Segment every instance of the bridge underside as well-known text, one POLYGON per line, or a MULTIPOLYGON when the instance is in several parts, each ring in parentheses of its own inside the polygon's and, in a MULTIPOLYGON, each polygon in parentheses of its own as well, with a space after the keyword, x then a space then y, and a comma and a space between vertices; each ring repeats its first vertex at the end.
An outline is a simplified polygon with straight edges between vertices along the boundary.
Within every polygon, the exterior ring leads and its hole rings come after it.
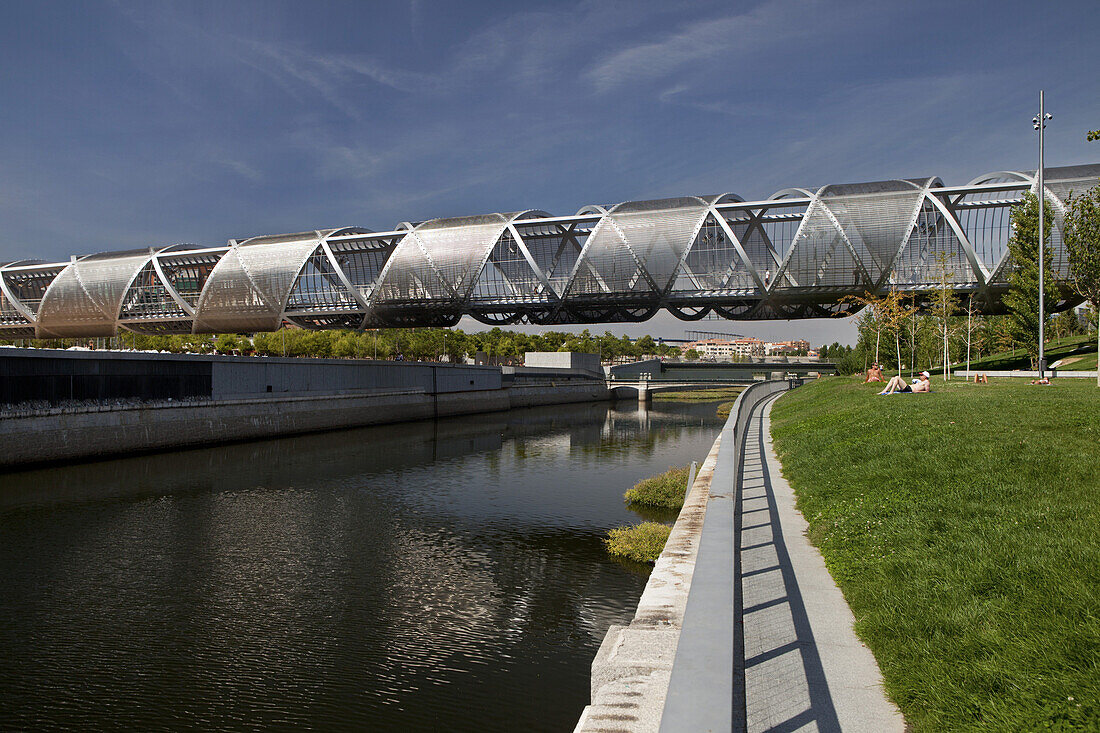
MULTIPOLYGON (((736 320, 820 318, 847 315, 860 308, 850 297, 900 290, 924 298, 944 282, 984 313, 999 312, 1012 265, 1008 253, 1011 208, 1037 187, 1033 172, 999 172, 978 177, 964 187, 944 187, 938 177, 785 189, 762 201, 746 202, 734 193, 584 207, 574 216, 556 217, 536 210, 404 223, 385 233, 352 227, 230 241, 219 248, 182 245, 89 255, 58 263, 23 261, 0 265, 0 338, 106 336, 125 330, 144 333, 231 333, 275 330, 288 323, 311 329, 450 326, 466 315, 488 324, 577 324, 645 321, 663 309, 688 322, 711 316, 736 320)), ((1055 221, 1050 244, 1060 296, 1054 310, 1076 304, 1068 285, 1068 263, 1061 233, 1068 197, 1098 184, 1100 164, 1047 169, 1044 193, 1055 221)))

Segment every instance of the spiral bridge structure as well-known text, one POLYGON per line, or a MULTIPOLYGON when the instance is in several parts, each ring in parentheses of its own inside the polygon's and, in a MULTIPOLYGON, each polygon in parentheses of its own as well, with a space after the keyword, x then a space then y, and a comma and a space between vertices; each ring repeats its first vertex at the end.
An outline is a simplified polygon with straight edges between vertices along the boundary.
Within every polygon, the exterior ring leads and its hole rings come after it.
MULTIPOLYGON (((123 330, 152 334, 269 332, 289 323, 310 329, 450 326, 466 314, 486 324, 568 324, 644 321, 663 309, 687 321, 714 315, 733 320, 810 318, 847 315, 860 307, 849 298, 896 289, 922 295, 939 287, 944 274, 951 287, 986 312, 996 312, 1007 286, 1010 209, 1037 187, 1035 172, 1002 171, 978 177, 965 186, 948 187, 935 177, 785 189, 762 201, 745 201, 734 193, 586 206, 570 217, 534 210, 404 223, 384 232, 352 227, 234 240, 217 247, 178 245, 73 257, 69 262, 18 261, 0 265, 0 339, 112 336, 123 330)), ((1056 310, 1077 303, 1068 287, 1068 263, 1061 233, 1068 197, 1098 184, 1100 164, 1045 169, 1045 196, 1053 214, 1053 270, 1061 291, 1056 310)))

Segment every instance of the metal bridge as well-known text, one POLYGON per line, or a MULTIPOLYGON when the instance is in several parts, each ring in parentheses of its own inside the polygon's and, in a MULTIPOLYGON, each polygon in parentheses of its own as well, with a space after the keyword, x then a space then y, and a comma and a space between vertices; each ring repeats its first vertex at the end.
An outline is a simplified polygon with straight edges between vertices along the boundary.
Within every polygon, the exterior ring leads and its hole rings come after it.
MULTIPOLYGON (((987 312, 996 312, 1007 285, 1010 209, 1037 187, 1034 172, 996 172, 952 188, 930 178, 785 189, 762 201, 745 201, 734 193, 583 207, 575 216, 553 216, 537 210, 405 223, 382 233, 354 227, 236 240, 219 247, 180 245, 73 257, 69 262, 18 261, 0 265, 0 338, 110 336, 122 329, 151 334, 271 331, 289 323, 312 329, 453 325, 465 314, 487 324, 557 324, 644 321, 664 309, 689 322, 711 315, 734 320, 843 316, 860 308, 844 297, 897 289, 921 294, 938 286, 943 268, 952 287, 987 312)), ((1053 270, 1062 290, 1056 309, 1076 303, 1067 286, 1068 264, 1060 233, 1068 194, 1095 186, 1100 175, 1100 164, 1045 169, 1045 195, 1053 210, 1053 270)))

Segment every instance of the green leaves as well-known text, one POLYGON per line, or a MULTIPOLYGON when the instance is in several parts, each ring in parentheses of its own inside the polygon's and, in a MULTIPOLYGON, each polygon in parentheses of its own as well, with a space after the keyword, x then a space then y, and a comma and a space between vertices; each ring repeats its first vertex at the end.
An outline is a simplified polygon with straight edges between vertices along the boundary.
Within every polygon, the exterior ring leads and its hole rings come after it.
MULTIPOLYGON (((1011 262, 1008 278, 1009 290, 1004 297, 1004 304, 1009 311, 1013 334, 1020 340, 1030 356, 1033 365, 1037 365, 1039 346, 1039 294, 1040 290, 1039 269, 1038 198, 1028 191, 1024 196, 1024 203, 1013 210, 1011 216, 1012 234, 1008 244, 1011 262)), ((1057 291, 1052 271, 1053 261, 1049 246, 1043 246, 1044 275, 1042 286, 1045 300, 1048 305, 1053 305, 1057 297, 1057 291)), ((1049 210, 1044 218, 1043 237, 1044 244, 1049 242, 1053 212, 1049 210)))

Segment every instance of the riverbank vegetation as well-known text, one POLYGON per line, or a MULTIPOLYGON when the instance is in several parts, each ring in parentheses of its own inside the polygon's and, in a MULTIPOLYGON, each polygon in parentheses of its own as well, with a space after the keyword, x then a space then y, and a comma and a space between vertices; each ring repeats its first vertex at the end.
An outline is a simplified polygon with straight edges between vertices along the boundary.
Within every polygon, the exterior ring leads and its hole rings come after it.
MULTIPOLYGON (((672 521, 683 506, 687 489, 689 467, 670 467, 667 471, 640 481, 632 488, 625 492, 624 497, 629 507, 644 517, 662 518, 664 514, 672 521)), ((639 524, 611 529, 605 542, 610 555, 642 563, 654 563, 660 556, 671 530, 670 525, 657 521, 645 521, 639 524)))
POLYGON ((813 382, 783 397, 772 411, 772 432, 784 472, 798 495, 798 506, 810 524, 809 532, 857 618, 856 631, 878 658, 888 692, 915 731, 1096 730, 1100 727, 1100 478, 1100 392, 1090 380, 1056 380, 1052 386, 1032 386, 1025 380, 993 380, 989 384, 937 383, 932 394, 878 397, 877 387, 844 377, 813 382))
POLYGON ((655 401, 669 401, 698 403, 703 402, 711 402, 719 400, 736 398, 745 388, 744 386, 732 386, 712 389, 655 392, 651 398, 655 401))
POLYGON ((632 488, 625 492, 624 497, 628 504, 676 510, 683 508, 686 493, 689 467, 670 467, 667 471, 652 477, 641 480, 632 488))
POLYGON ((658 392, 654 394, 652 400, 657 401, 700 402, 711 402, 723 400, 716 408, 717 417, 721 419, 728 418, 736 397, 745 389, 743 385, 722 388, 699 390, 693 391, 689 390, 670 392, 658 392))
POLYGON ((610 530, 605 542, 609 553, 614 556, 642 563, 653 563, 658 559, 671 532, 670 526, 656 522, 644 522, 639 524, 610 530))

